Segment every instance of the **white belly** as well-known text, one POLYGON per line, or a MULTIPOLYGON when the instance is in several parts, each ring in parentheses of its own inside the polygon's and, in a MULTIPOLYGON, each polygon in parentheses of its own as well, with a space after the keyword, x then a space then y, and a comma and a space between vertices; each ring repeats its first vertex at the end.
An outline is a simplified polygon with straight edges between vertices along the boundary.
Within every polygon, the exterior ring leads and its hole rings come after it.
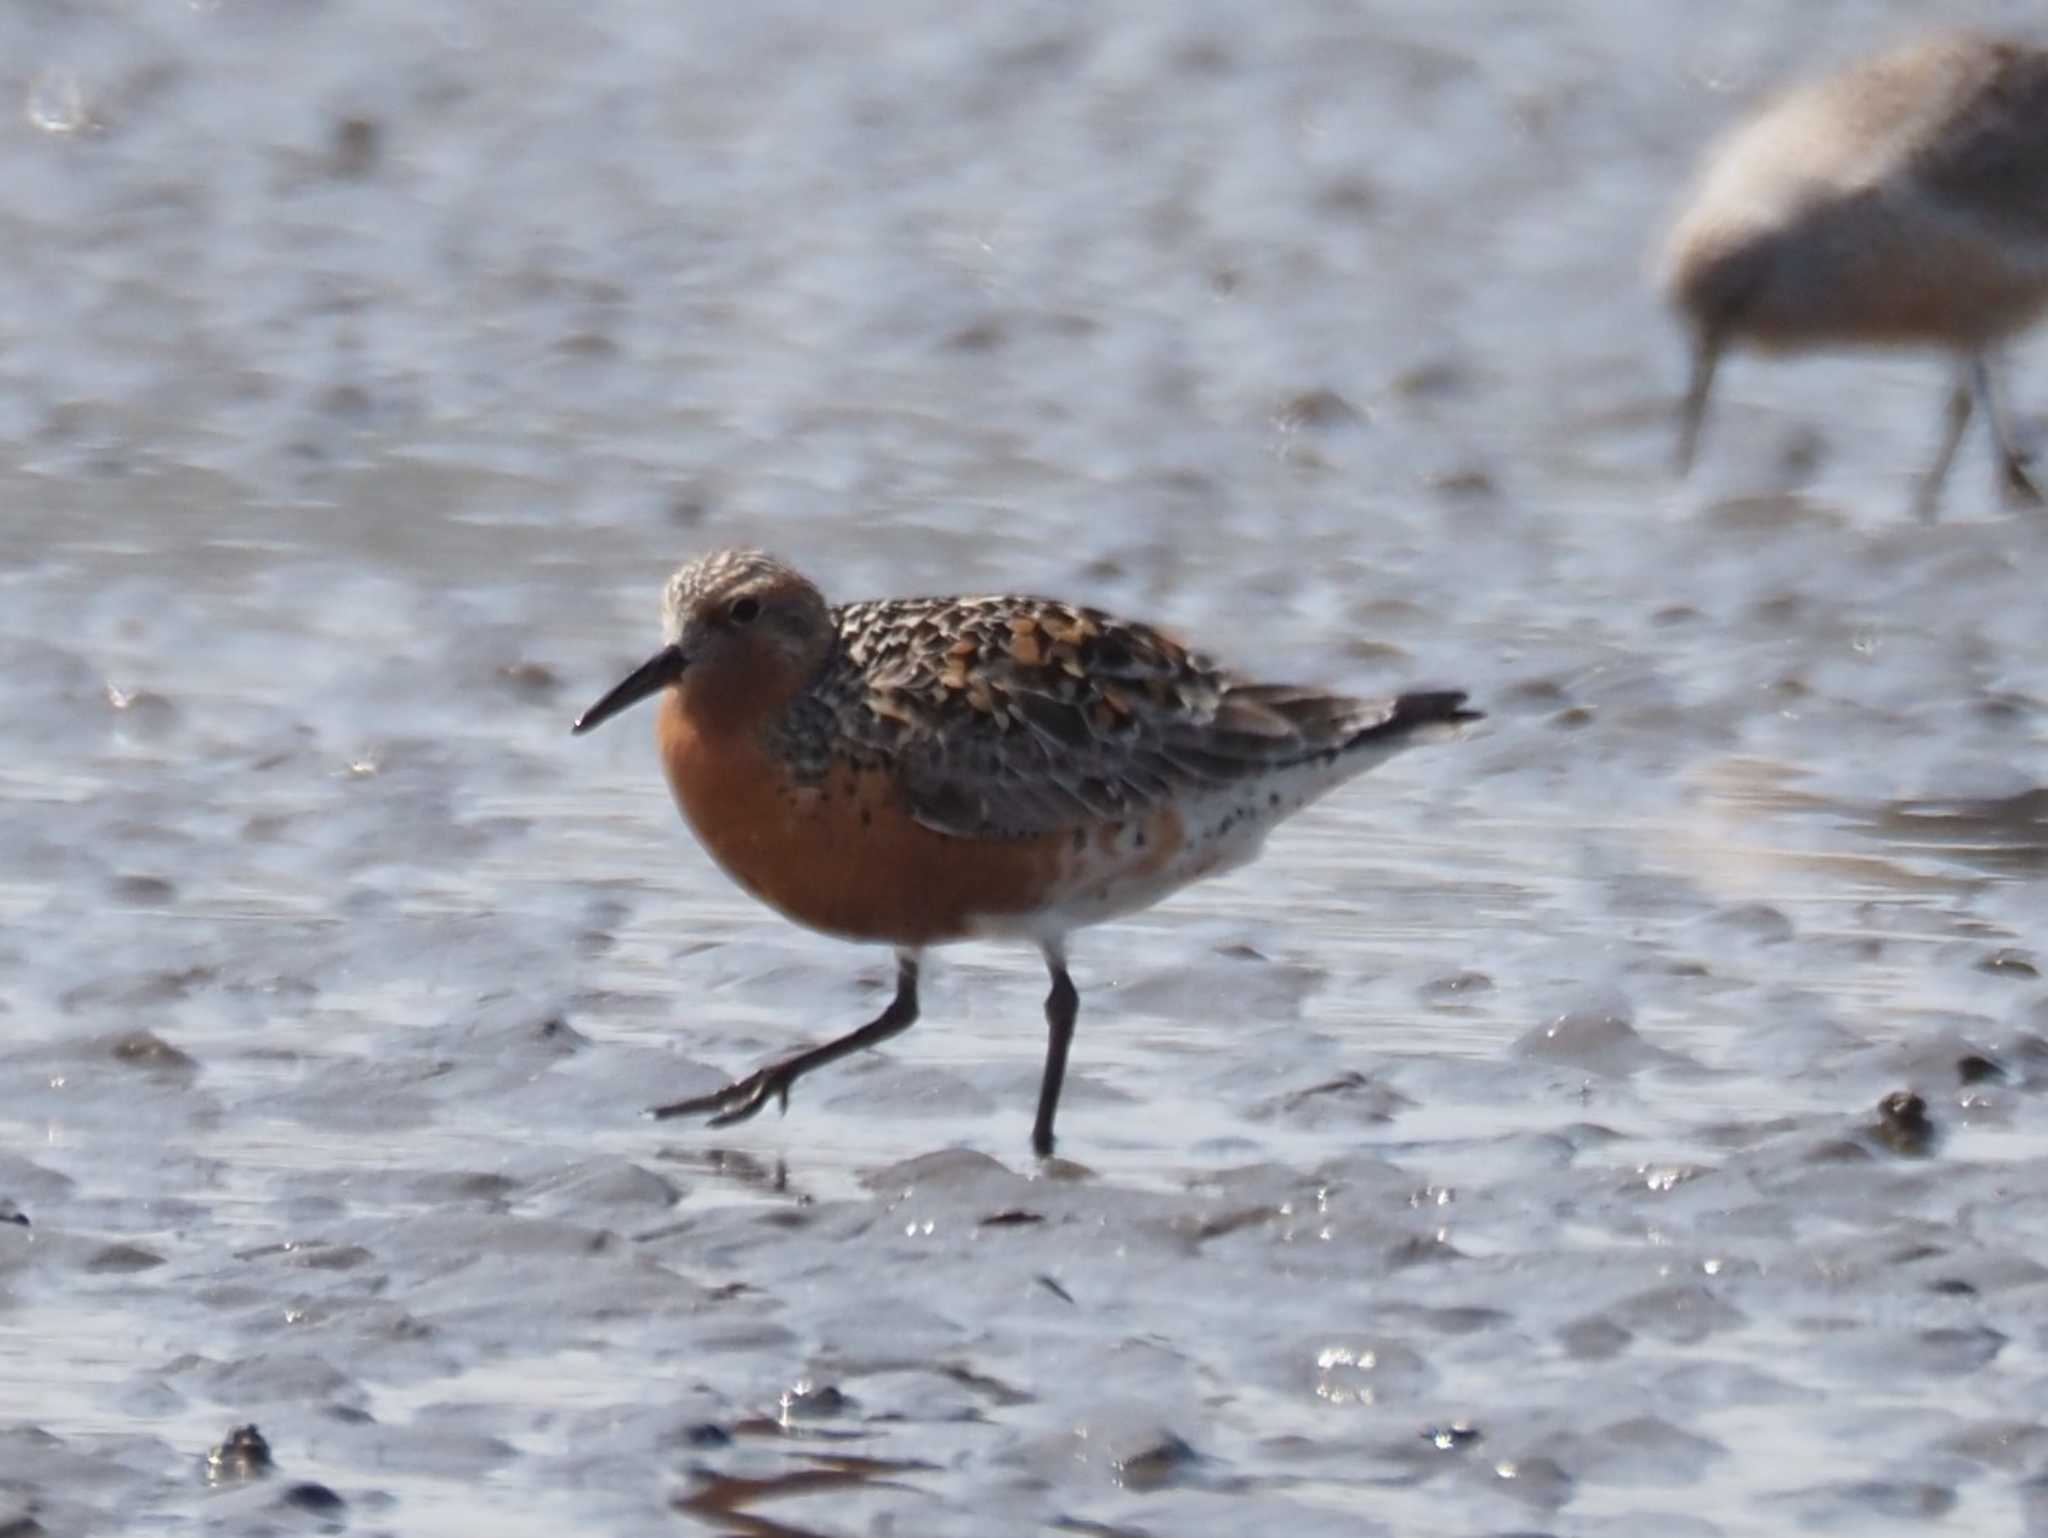
POLYGON ((1030 913, 990 917, 976 926, 976 936, 1026 938, 1042 943, 1071 931, 1148 908, 1185 885, 1235 868, 1255 859, 1273 826, 1386 755, 1356 754, 1325 763, 1300 765, 1262 778, 1186 796, 1142 819, 1098 828, 1078 840, 1066 882, 1049 903, 1030 913))

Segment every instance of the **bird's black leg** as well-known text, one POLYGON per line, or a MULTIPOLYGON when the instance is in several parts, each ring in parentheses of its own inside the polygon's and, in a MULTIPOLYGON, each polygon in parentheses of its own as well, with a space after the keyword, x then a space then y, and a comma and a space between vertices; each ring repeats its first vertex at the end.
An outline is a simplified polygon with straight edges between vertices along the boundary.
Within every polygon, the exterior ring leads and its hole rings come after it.
POLYGON ((786 1112, 789 1088, 803 1075, 849 1054, 887 1040, 909 1028, 918 1018, 919 953, 912 951, 897 952, 897 988, 891 1003, 873 1020, 842 1037, 763 1068, 712 1093, 657 1107, 647 1113, 657 1119, 711 1113, 711 1126, 723 1126, 749 1119, 772 1099, 778 1099, 786 1112))
POLYGON ((1053 1127, 1078 1009, 1078 995, 1068 973, 1062 943, 1048 942, 1042 949, 1053 984, 1044 1004, 1049 1036, 1036 1117, 1032 1137, 1034 1152, 1041 1158, 1051 1157, 1054 1146, 1053 1127))

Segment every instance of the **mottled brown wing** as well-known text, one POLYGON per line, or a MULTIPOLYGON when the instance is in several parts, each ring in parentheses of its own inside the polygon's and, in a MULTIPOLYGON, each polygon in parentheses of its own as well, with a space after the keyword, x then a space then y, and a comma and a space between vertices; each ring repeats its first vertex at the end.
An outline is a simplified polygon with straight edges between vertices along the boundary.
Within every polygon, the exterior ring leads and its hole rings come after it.
POLYGON ((914 817, 936 830, 971 837, 1025 837, 1133 814, 1179 792, 1230 782, 1272 766, 1333 752, 1392 711, 1392 702, 1362 703, 1309 690, 1244 684, 1156 630, 1050 600, 1004 597, 864 603, 837 611, 846 656, 837 730, 852 743, 897 765, 914 817))

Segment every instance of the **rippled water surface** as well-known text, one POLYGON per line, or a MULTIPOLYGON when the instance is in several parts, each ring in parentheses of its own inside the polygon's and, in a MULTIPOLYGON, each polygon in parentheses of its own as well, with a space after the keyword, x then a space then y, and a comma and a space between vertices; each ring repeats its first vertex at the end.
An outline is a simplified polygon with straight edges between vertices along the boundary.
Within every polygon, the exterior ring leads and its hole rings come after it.
MULTIPOLYGON (((2044 525, 2004 511, 1973 439, 1937 524, 1905 516, 1939 425, 1940 365, 1911 357, 1730 365, 1696 477, 1668 476, 1680 345, 1643 272, 1699 147, 1766 83, 1905 33, 1925 9, 1901 3, 1678 5, 696 6, 76 1, 0 8, 0 226, 0 704, 0 1529, 20 1537, 108 1532, 1410 1534, 2048 1533, 2048 1189, 2044 525), (1491 714, 1469 739, 1413 751, 1282 828, 1261 863, 1075 943, 1083 1007, 1056 1166, 1028 1159, 1044 974, 1028 951, 970 946, 935 958, 915 1032, 802 1084, 788 1113, 720 1131, 635 1115, 872 1014, 887 959, 793 930, 729 886, 674 819, 640 718, 572 742, 568 719, 651 648, 660 578, 699 549, 767 542, 842 596, 1018 586, 1164 620, 1247 667, 1358 689, 1460 684, 1491 714), (207 1481, 206 1452, 253 1421, 276 1469, 207 1481)), ((2047 341, 2011 360, 2021 411, 2048 411, 2047 341)))

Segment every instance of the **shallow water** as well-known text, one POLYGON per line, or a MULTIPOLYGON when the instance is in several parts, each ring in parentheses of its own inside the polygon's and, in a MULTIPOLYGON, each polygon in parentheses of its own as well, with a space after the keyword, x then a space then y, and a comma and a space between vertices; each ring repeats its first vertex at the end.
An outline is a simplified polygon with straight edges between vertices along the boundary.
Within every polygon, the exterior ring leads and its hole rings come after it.
MULTIPOLYGON (((1667 477, 1679 344, 1641 274, 1696 151, 1763 82, 1910 29, 1909 5, 1349 8, 869 6, 520 8, 351 0, 316 6, 70 4, 0 10, 4 219, 18 276, 0 295, 0 700, 0 1051, 0 1356, 0 1528, 39 1531, 1292 1533, 2045 1532, 2048 993, 2040 981, 2044 526, 2003 512, 1973 438, 1933 526, 1904 516, 1939 423, 1940 366, 1910 357, 1730 366, 1694 480, 1667 477), (1470 739, 1411 752, 1278 831, 1263 862, 1075 944, 1083 1011, 1054 1172, 1026 1157, 1044 976, 1028 952, 970 946, 937 958, 911 1035, 804 1083, 789 1112, 718 1132, 634 1115, 872 1013, 888 964, 775 921, 712 871, 670 811, 640 719, 571 742, 566 722, 652 646, 659 580, 685 554, 747 540, 782 549, 842 596, 1021 585, 1160 618, 1247 666, 1359 688, 1461 684, 1491 713, 1470 739), (253 1420, 276 1473, 210 1487, 207 1450, 253 1420), (1933 1133, 1879 1122, 1881 1096, 1920 1093, 1933 1133)), ((2048 402, 2041 343, 2012 360, 2020 408, 2048 402)))

